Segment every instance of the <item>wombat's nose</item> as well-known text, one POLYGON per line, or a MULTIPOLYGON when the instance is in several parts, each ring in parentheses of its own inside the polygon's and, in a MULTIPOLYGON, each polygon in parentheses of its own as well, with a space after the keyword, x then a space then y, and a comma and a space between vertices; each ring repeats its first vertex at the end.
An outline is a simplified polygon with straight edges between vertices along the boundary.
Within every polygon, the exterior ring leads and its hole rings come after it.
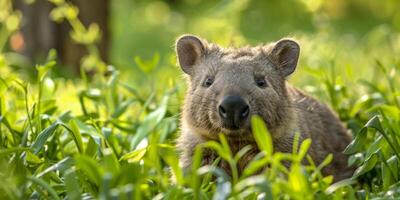
POLYGON ((238 96, 234 96, 230 95, 232 96, 227 96, 224 98, 219 106, 219 114, 221 118, 228 127, 238 129, 236 128, 240 128, 240 125, 246 120, 249 115, 250 112, 249 107, 245 100, 242 97, 238 96))

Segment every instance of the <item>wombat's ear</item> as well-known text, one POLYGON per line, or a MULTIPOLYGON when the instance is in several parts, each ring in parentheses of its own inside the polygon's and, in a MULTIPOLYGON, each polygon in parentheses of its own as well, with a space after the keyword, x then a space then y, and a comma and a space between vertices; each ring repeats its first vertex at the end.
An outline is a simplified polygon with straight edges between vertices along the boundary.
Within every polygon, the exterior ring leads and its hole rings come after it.
POLYGON ((297 65, 298 60, 300 51, 300 48, 297 42, 294 41, 289 39, 285 39, 278 41, 273 48, 271 54, 273 57, 276 62, 277 60, 277 66, 276 67, 281 71, 282 75, 287 76, 294 72, 297 65))
POLYGON ((204 53, 204 46, 202 42, 198 37, 191 35, 183 35, 177 40, 176 45, 176 51, 179 63, 183 71, 188 74, 191 75, 193 74, 193 67, 199 60, 204 53))

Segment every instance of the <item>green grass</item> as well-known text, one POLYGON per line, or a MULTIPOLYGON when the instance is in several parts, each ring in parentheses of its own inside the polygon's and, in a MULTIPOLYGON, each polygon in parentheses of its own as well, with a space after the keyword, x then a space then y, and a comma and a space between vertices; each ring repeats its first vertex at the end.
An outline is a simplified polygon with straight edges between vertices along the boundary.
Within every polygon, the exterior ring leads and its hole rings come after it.
MULTIPOLYGON (((67 16, 68 6, 61 1, 51 1, 57 5, 60 17, 75 25, 76 37, 80 35, 81 43, 91 50, 89 59, 83 61, 81 77, 75 80, 69 80, 55 76, 58 65, 55 52, 51 51, 46 61, 36 66, 35 81, 26 81, 27 76, 25 70, 15 64, 11 51, 6 48, 6 42, 0 44, 0 146, 0 199, 152 199, 377 199, 400 198, 400 98, 399 53, 400 35, 380 26, 362 39, 362 45, 356 45, 349 39, 332 33, 300 34, 296 35, 302 46, 302 57, 298 70, 290 81, 332 107, 354 135, 354 139, 344 152, 350 155, 349 164, 358 167, 352 178, 333 184, 331 176, 325 177, 319 171, 333 159, 329 155, 321 165, 315 166, 306 153, 312 141, 306 140, 300 143, 296 138, 292 153, 273 152, 272 142, 264 123, 257 117, 252 119, 253 134, 261 151, 239 176, 235 163, 250 149, 245 147, 235 155, 231 153, 225 137, 221 135, 219 141, 211 141, 196 149, 191 170, 185 174, 178 165, 178 154, 174 145, 179 129, 180 107, 185 90, 184 83, 172 61, 160 63, 156 53, 152 60, 146 61, 137 56, 134 61, 142 71, 149 71, 144 75, 147 81, 137 85, 132 85, 131 75, 107 65, 100 60, 94 47, 96 34, 93 27, 89 38, 83 38, 88 31, 76 18, 67 16), (215 166, 199 166, 203 148, 212 148, 220 156, 215 163, 225 160, 231 168, 232 178, 223 171, 215 166), (98 73, 88 77, 86 71, 91 66, 96 66, 98 73), (287 170, 281 161, 289 161, 293 164, 287 170), (165 78, 163 73, 166 69, 174 77, 165 78), (271 166, 262 173, 256 173, 266 165, 271 166), (301 165, 303 159, 309 159, 310 165, 301 165), (164 65, 163 69, 157 72, 156 65, 164 65), (150 83, 157 84, 150 90, 146 85, 150 83), (171 181, 172 172, 176 178, 176 182, 171 181)), ((12 27, 13 20, 20 16, 9 7, 0 4, 5 17, 0 18, 0 41, 8 41, 10 35, 18 29, 18 23, 12 27)), ((172 51, 165 57, 172 57, 172 51)))

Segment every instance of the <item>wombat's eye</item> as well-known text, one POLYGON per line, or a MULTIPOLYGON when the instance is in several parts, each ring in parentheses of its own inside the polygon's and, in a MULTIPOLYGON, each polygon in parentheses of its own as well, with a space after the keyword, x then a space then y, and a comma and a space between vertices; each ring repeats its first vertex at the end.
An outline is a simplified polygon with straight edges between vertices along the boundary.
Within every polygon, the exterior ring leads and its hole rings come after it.
POLYGON ((208 77, 204 80, 203 85, 203 87, 209 87, 213 84, 214 78, 212 77, 208 77))
POLYGON ((255 78, 255 82, 258 87, 263 88, 267 87, 267 85, 266 80, 262 77, 258 77, 260 78, 255 78))

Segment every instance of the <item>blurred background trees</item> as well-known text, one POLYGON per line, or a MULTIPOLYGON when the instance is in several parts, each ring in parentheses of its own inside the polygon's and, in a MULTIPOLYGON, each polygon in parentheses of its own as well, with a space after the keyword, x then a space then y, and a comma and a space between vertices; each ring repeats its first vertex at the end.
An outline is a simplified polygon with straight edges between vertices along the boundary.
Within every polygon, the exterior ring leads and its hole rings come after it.
MULTIPOLYGON (((98 23, 101 33, 101 39, 97 41, 100 58, 135 77, 135 81, 140 82, 146 81, 146 74, 151 73, 156 74, 175 75, 176 71, 170 68, 176 63, 173 54, 173 48, 174 40, 182 33, 193 33, 227 46, 232 45, 255 44, 269 42, 283 37, 292 36, 309 41, 316 35, 324 35, 328 37, 336 37, 349 45, 363 45, 381 43, 389 40, 383 38, 393 33, 398 34, 400 30, 400 1, 394 0, 379 1, 371 0, 289 0, 285 1, 275 0, 224 0, 220 1, 214 0, 207 1, 191 0, 121 0, 117 1, 101 0, 70 0, 79 10, 79 17, 87 27, 92 23, 98 23), (364 40, 368 36, 376 39, 364 40)), ((85 48, 78 44, 70 37, 71 33, 70 25, 66 22, 56 23, 48 18, 54 7, 50 2, 42 0, 13 0, 14 7, 22 12, 22 32, 17 32, 12 38, 10 47, 27 57, 31 61, 30 65, 42 61, 50 48, 57 49, 62 66, 58 68, 60 76, 74 77, 79 71, 80 64, 85 61, 81 58, 86 54, 85 48)))
MULTIPOLYGON (((16 9, 21 10, 23 16, 21 33, 17 33, 23 38, 24 46, 19 49, 21 53, 29 58, 32 62, 43 60, 50 49, 56 49, 59 55, 59 58, 63 64, 69 66, 75 73, 79 72, 79 67, 82 57, 88 53, 83 46, 74 43, 69 34, 71 27, 67 22, 57 23, 53 21, 49 18, 51 12, 54 7, 49 1, 42 0, 29 2, 24 0, 15 0, 14 5, 16 9)), ((98 44, 98 48, 100 52, 100 55, 103 60, 108 60, 109 42, 109 0, 71 0, 70 2, 78 8, 79 12, 79 18, 85 26, 89 26, 92 23, 97 23, 102 31, 102 37, 98 44)))

